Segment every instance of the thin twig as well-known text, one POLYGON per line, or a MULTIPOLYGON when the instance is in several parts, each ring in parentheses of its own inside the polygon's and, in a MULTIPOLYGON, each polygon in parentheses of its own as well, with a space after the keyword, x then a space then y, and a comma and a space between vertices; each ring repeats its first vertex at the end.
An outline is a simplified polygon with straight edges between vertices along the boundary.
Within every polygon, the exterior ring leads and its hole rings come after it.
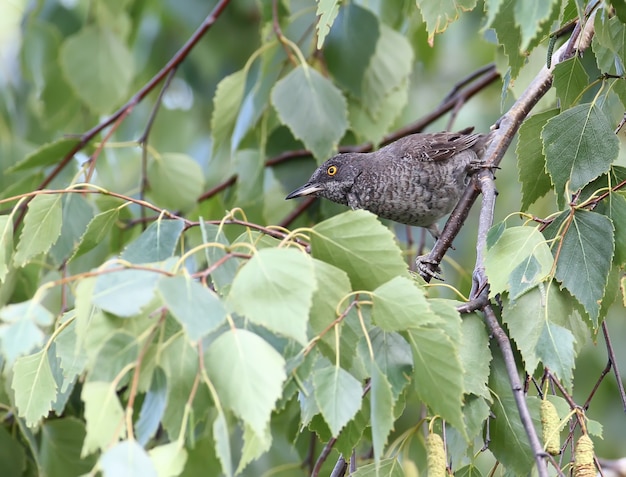
POLYGON ((605 319, 602 323, 602 328, 605 340, 610 362, 612 363, 613 370, 616 377, 617 384, 621 399, 624 411, 626 412, 626 396, 620 373, 618 367, 617 361, 615 356, 612 344, 610 338, 607 325, 605 319))
POLYGON ((283 219, 281 221, 279 224, 282 227, 288 227, 296 219, 315 202, 316 198, 314 197, 308 197, 300 203, 296 208, 283 219))
POLYGON ((483 308, 485 320, 502 353, 507 372, 511 385, 513 397, 516 403, 522 424, 529 440, 530 446, 534 456, 539 477, 548 477, 547 467, 544 458, 546 454, 543 450, 542 446, 535 429, 523 393, 523 389, 521 381, 519 377, 511 344, 506 333, 499 324, 491 305, 488 305, 483 308))
POLYGON ((238 178, 238 175, 233 175, 228 179, 210 189, 197 198, 197 202, 199 203, 212 197, 235 184, 238 178))
POLYGON ((612 367, 612 362, 610 358, 609 358, 605 367, 602 371, 583 406, 581 407, 585 410, 588 410, 590 405, 591 401, 604 378, 610 371, 612 367))
MULTIPOLYGON (((147 175, 148 153, 148 139, 158 112, 162 103, 163 98, 172 81, 177 71, 177 67, 174 67, 169 73, 154 104, 143 133, 139 138, 138 142, 142 149, 141 168, 140 190, 139 195, 141 200, 145 200, 145 193, 149 185, 147 175)), ((140 216, 143 220, 145 217, 145 209, 141 207, 140 216)))
POLYGON ((337 461, 330 475, 330 477, 341 477, 345 476, 345 473, 348 467, 348 465, 344 457, 341 455, 337 461))
POLYGON ((290 47, 288 44, 279 24, 278 5, 278 0, 272 0, 272 21, 273 29, 275 33, 278 40, 285 51, 287 56, 289 60, 294 66, 298 66, 298 62, 294 57, 290 47))

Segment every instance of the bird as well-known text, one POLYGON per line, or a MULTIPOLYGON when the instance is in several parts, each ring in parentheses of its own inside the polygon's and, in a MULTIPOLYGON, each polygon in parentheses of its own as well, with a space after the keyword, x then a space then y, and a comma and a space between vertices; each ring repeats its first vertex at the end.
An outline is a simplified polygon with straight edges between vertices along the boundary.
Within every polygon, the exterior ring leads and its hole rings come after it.
POLYGON ((473 127, 456 132, 416 133, 401 138, 374 152, 364 153, 349 152, 335 155, 317 168, 306 183, 289 194, 286 199, 309 196, 325 198, 353 209, 365 209, 383 218, 407 225, 425 227, 436 240, 439 236, 437 221, 451 212, 459 200, 468 182, 472 171, 483 166, 482 157, 491 137, 490 133, 473 133, 473 127))

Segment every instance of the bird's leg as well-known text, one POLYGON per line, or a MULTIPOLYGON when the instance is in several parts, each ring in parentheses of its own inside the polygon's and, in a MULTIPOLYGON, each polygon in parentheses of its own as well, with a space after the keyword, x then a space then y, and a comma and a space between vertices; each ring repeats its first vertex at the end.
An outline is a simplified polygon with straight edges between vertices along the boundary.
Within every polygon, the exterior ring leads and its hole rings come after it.
POLYGON ((416 258, 416 268, 421 277, 428 281, 433 278, 438 280, 443 281, 443 279, 440 274, 441 270, 437 262, 429 258, 429 254, 425 255, 421 255, 416 258))
POLYGON ((430 225, 426 227, 426 228, 431 235, 435 240, 438 240, 441 234, 438 225, 434 223, 430 225))
POLYGON ((488 169, 495 174, 495 170, 500 168, 500 167, 486 163, 480 159, 477 158, 470 161, 467 167, 467 171, 469 175, 471 175, 484 169, 488 169))

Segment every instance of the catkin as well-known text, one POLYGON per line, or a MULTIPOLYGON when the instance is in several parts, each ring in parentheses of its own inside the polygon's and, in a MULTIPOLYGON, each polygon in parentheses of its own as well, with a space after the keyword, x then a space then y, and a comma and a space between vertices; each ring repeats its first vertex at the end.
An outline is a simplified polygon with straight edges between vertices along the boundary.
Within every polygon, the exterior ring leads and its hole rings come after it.
POLYGON ((431 432, 426 439, 427 462, 428 476, 431 477, 446 477, 446 463, 444 443, 440 435, 431 432))
POLYGON ((547 452, 552 455, 558 455, 560 452, 560 434, 558 430, 559 422, 560 422, 558 414, 553 403, 547 400, 542 400, 541 403, 540 412, 542 427, 542 437, 547 452))
POLYGON ((575 447, 574 464, 574 477, 596 477, 596 471, 594 461, 594 451, 593 442, 587 434, 582 434, 576 443, 575 447))

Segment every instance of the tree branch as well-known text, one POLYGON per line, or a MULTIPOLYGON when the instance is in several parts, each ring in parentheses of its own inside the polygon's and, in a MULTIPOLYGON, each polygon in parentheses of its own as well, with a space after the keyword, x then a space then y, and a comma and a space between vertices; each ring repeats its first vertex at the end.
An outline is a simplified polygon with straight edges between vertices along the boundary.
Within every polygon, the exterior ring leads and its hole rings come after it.
POLYGON ((491 305, 487 305, 483 309, 485 320, 502 353, 511 385, 513 396, 517 406, 521 421, 528 438, 536 462, 538 473, 540 477, 548 477, 546 462, 544 461, 545 453, 532 422, 531 416, 527 406, 523 392, 523 387, 516 366, 512 348, 507 335, 503 328, 499 324, 491 305))

